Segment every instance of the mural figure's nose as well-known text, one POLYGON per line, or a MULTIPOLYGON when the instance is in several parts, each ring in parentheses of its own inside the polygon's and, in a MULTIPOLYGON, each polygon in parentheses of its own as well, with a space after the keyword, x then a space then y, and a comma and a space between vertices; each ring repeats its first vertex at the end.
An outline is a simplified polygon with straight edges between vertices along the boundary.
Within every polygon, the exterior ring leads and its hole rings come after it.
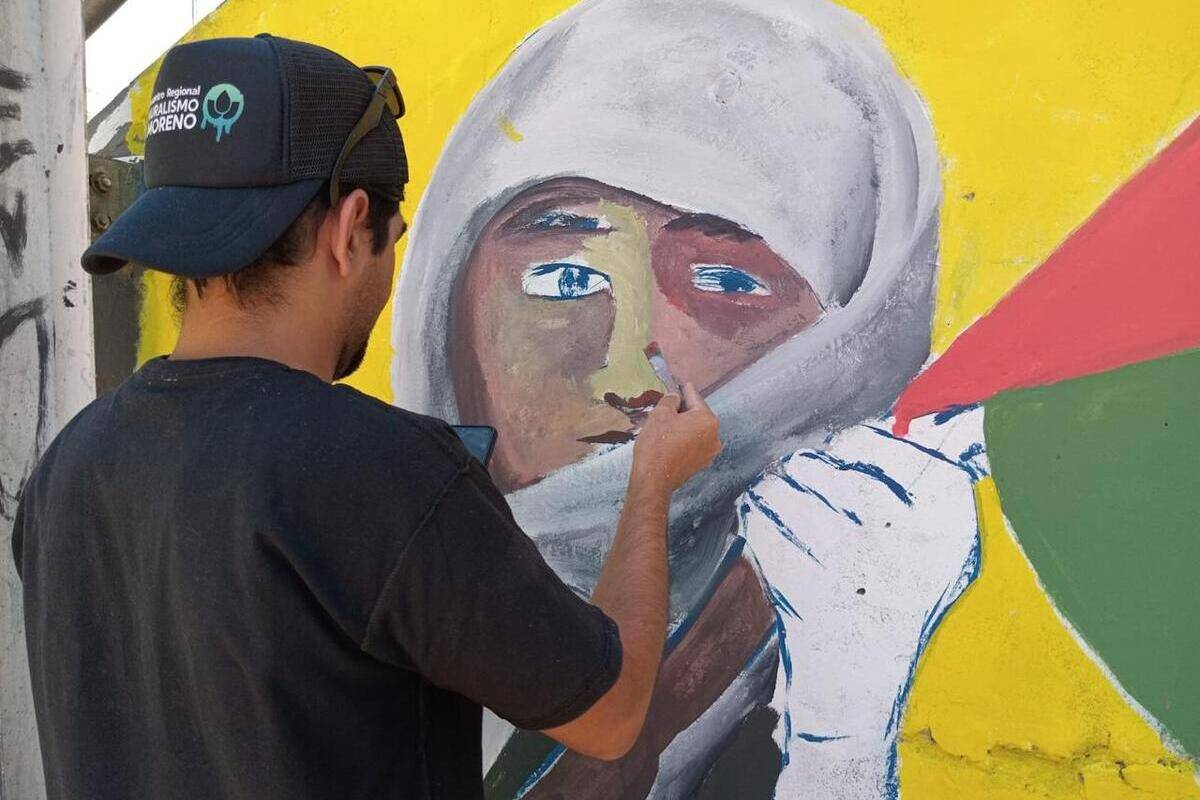
POLYGON ((643 351, 649 339, 647 326, 630 319, 635 314, 622 314, 619 306, 609 347, 605 366, 592 375, 593 395, 616 407, 639 407, 645 404, 640 399, 649 394, 656 395, 652 402, 656 402, 667 390, 654 371, 643 351), (626 330, 621 329, 622 321, 630 327, 626 330))
POLYGON ((632 208, 612 203, 601 203, 600 210, 613 226, 613 230, 601 237, 596 237, 585 244, 586 253, 593 263, 603 264, 610 278, 614 316, 604 366, 591 375, 591 389, 594 400, 607 402, 610 394, 622 402, 635 400, 650 390, 663 394, 667 389, 659 380, 645 354, 645 348, 652 341, 651 324, 656 287, 646 222, 632 208))

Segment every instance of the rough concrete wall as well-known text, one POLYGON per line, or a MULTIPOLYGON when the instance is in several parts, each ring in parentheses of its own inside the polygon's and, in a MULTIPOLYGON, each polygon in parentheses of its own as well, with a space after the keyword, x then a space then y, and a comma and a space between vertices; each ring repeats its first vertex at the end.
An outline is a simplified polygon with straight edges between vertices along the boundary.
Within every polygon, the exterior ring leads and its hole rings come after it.
POLYGON ((0 575, 3 633, 0 643, 0 797, 23 800, 43 796, 40 756, 29 689, 20 588, 10 553, 11 527, 19 493, 39 455, 60 427, 92 397, 94 384, 91 357, 90 286, 77 261, 86 241, 86 167, 83 136, 84 112, 81 9, 73 0, 20 0, 0 5, 0 331, 0 575))

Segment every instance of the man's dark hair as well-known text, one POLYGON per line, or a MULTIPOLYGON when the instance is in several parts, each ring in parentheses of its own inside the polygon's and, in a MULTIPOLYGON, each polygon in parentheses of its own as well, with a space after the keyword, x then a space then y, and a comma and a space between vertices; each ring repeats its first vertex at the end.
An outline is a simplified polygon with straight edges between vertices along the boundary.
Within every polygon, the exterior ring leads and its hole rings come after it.
MULTIPOLYGON (((325 184, 289 227, 255 260, 238 271, 212 279, 173 276, 171 295, 176 312, 182 312, 186 304, 187 287, 190 282, 201 297, 208 280, 222 280, 241 307, 269 306, 279 302, 280 273, 287 268, 296 266, 311 255, 316 245, 316 231, 330 209, 328 184, 325 184)), ((368 222, 372 236, 372 253, 378 255, 388 244, 390 222, 399 209, 399 201, 368 186, 361 186, 342 182, 341 189, 343 198, 359 187, 367 193, 369 200, 368 222)))

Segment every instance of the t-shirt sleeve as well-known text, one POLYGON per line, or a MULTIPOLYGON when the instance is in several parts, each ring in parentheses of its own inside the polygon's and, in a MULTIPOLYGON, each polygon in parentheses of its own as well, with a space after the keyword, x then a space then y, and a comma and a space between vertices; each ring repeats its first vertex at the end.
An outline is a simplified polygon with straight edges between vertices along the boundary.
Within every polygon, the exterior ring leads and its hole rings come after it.
POLYGON ((521 728, 543 729, 564 724, 581 715, 613 685, 621 669, 621 650, 617 626, 601 610, 576 596, 547 565, 531 540, 518 527, 505 500, 481 467, 472 460, 451 482, 401 551, 370 617, 363 648, 369 653, 391 663, 415 669, 435 685, 470 698, 521 728))

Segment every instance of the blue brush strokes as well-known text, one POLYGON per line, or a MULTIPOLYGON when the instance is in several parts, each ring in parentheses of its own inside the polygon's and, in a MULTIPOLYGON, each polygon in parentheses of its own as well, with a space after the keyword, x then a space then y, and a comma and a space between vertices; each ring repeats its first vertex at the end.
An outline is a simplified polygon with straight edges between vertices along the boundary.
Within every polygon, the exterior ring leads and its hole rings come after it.
MULTIPOLYGON (((668 636, 666 646, 668 651, 681 641, 695 621, 701 611, 706 608, 711 598, 729 570, 740 559, 746 543, 743 536, 734 536, 721 562, 696 603, 679 624, 668 636)), ((742 503, 739 508, 739 518, 743 523, 750 509, 748 504, 742 503)))
POLYGON ((977 527, 975 541, 958 578, 945 589, 939 599, 922 624, 917 647, 904 682, 894 703, 884 736, 892 738, 884 796, 889 800, 897 800, 899 793, 897 737, 896 737, 904 708, 915 678, 915 672, 922 654, 933 634, 954 603, 978 576, 981 568, 981 534, 977 527))
POLYGON ((936 414, 933 421, 935 426, 939 426, 966 412, 971 411, 979 407, 979 404, 972 404, 954 405, 936 414))
POLYGON ((799 620, 803 620, 790 601, 781 591, 772 586, 767 586, 774 605, 785 613, 799 620))
POLYGON ((888 757, 888 764, 884 788, 884 800, 898 800, 899 796, 898 761, 898 743, 893 740, 888 757))
MULTIPOLYGON (((795 615, 797 619, 802 619, 788 600, 764 579, 774 611, 775 621, 771 634, 776 638, 776 647, 784 673, 786 689, 790 691, 792 685, 793 669, 787 642, 782 610, 779 601, 784 600, 787 605, 788 613, 795 615)), ((783 767, 788 766, 790 759, 789 751, 792 735, 792 725, 789 706, 785 702, 782 714, 784 732, 781 758, 783 767)), ((764 575, 756 555, 751 551, 749 555, 759 575, 764 575)), ((743 512, 740 520, 743 532, 749 510, 749 506, 742 504, 743 512)))
POLYGON ((883 428, 871 425, 865 426, 881 436, 907 445, 938 460, 951 465, 965 472, 973 482, 979 479, 978 471, 970 465, 961 462, 947 456, 939 450, 919 444, 909 439, 898 436, 883 428))
MULTIPOLYGON (((780 470, 775 474, 788 485, 799 492, 813 496, 822 503, 829 509, 837 514, 838 510, 822 493, 806 485, 800 483, 784 470, 780 470)), ((785 466, 791 459, 793 454, 785 458, 781 463, 785 466)))
POLYGON ((985 450, 985 445, 981 442, 975 442, 963 451, 958 457, 963 466, 973 473, 976 479, 980 479, 987 476, 988 472, 983 466, 973 463, 974 459, 984 454, 985 450))
MULTIPOLYGON (((778 640, 778 649, 785 676, 785 685, 789 695, 792 684, 792 664, 787 644, 785 631, 782 619, 777 610, 775 628, 778 640)), ((786 703, 783 713, 784 735, 783 740, 784 746, 782 756, 782 763, 785 768, 790 760, 790 744, 792 736, 792 725, 789 707, 786 703)))
POLYGON ((558 295, 537 294, 538 297, 554 301, 571 300, 587 296, 600 290, 593 286, 593 282, 611 285, 610 278, 604 273, 582 265, 562 262, 556 262, 538 265, 530 270, 529 275, 540 277, 559 272, 556 288, 558 295))
POLYGON ((877 465, 864 462, 848 462, 824 451, 806 451, 798 454, 802 457, 819 461, 835 467, 839 470, 858 472, 872 478, 886 486, 896 497, 910 507, 914 502, 908 490, 877 465))
POLYGON ((984 452, 984 447, 982 442, 975 442, 958 455, 959 460, 965 462, 969 461, 984 452))
POLYGON ((562 745, 556 745, 554 748, 539 766, 530 774, 514 796, 514 800, 519 800, 527 794, 537 783, 554 765, 567 749, 562 745))
POLYGON ((938 601, 928 614, 922 625, 916 650, 904 684, 894 703, 885 736, 892 734, 898 727, 904 704, 910 690, 920 656, 940 623, 955 601, 970 583, 978 577, 981 563, 981 538, 977 527, 975 541, 958 577, 946 587, 938 601))
POLYGON ((577 296, 583 293, 588 289, 591 277, 588 273, 581 269, 563 268, 562 272, 559 279, 559 285, 560 293, 564 296, 577 296))
POLYGON ((784 537, 818 564, 823 566, 807 544, 800 540, 792 530, 782 519, 776 511, 759 495, 751 489, 748 489, 746 494, 758 510, 766 516, 784 537))
POLYGON ((534 220, 525 227, 529 229, 583 231, 596 231, 601 229, 599 218, 558 211, 554 211, 545 214, 534 220))
POLYGON ((727 266, 694 266, 693 271, 693 284, 699 289, 706 291, 730 293, 752 293, 759 289, 765 292, 769 291, 762 283, 753 276, 741 270, 727 266))
POLYGON ((950 605, 945 602, 948 593, 954 588, 955 584, 951 584, 944 589, 937 602, 927 615, 922 624, 916 649, 905 679, 900 691, 895 699, 885 732, 885 737, 892 735, 897 729, 902 715, 904 706, 915 675, 915 670, 921 654, 937 624, 950 605))
POLYGON ((842 740, 850 737, 844 735, 824 736, 803 732, 796 732, 795 737, 807 742, 815 743, 819 743, 842 740))
MULTIPOLYGON (((780 470, 776 475, 790 487, 799 492, 810 495, 818 500, 831 510, 844 516, 857 525, 862 526, 862 522, 855 512, 845 508, 838 509, 821 493, 815 489, 798 481, 784 470, 780 470)), ((781 462, 785 465, 791 460, 791 454, 781 462)))
POLYGON ((747 659, 741 670, 739 671, 739 675, 749 672, 760 659, 769 651, 773 649, 778 651, 777 638, 777 634, 774 624, 764 635, 756 649, 747 659))

